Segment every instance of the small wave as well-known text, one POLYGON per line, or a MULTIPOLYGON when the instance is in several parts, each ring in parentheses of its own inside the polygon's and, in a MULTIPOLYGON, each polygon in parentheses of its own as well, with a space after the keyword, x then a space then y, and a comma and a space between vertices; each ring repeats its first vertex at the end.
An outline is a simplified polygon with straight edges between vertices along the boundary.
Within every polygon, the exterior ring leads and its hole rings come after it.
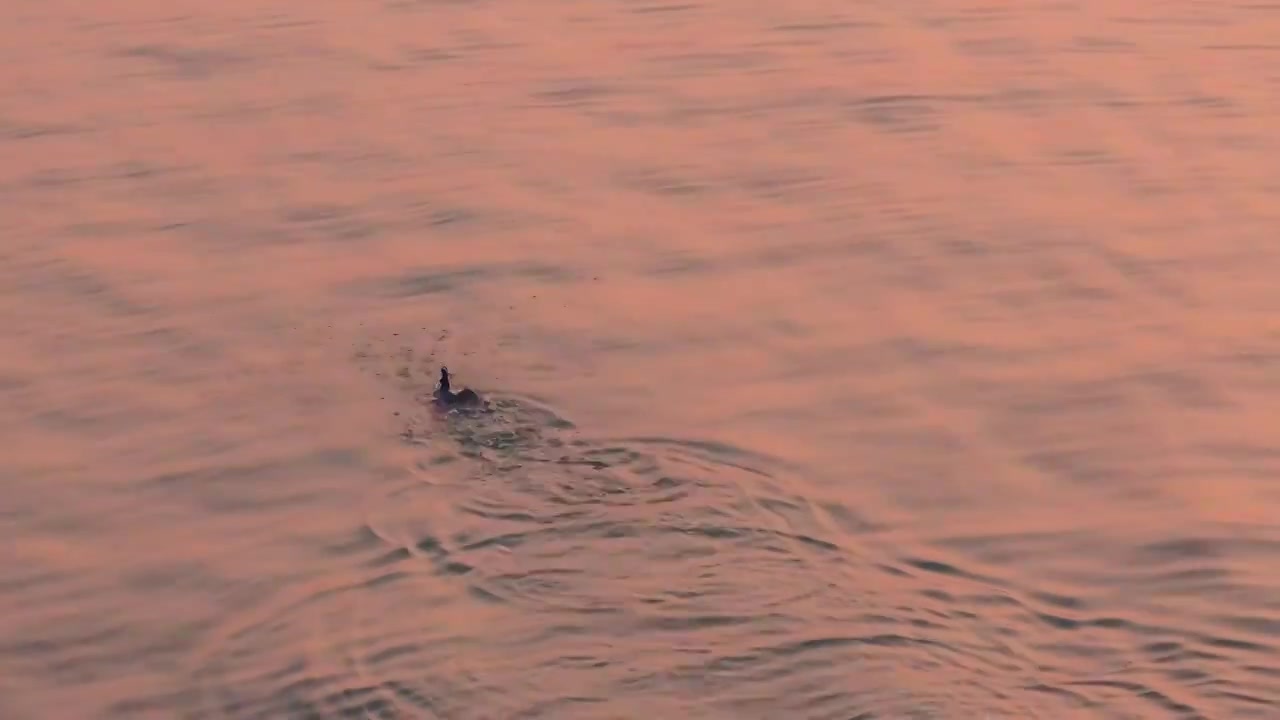
MULTIPOLYGON (((1135 621, 1097 614, 1080 598, 1016 586, 994 573, 923 554, 885 561, 857 542, 874 523, 805 496, 797 467, 726 443, 662 437, 590 438, 544 403, 521 395, 494 393, 489 412, 446 416, 423 446, 422 479, 371 500, 373 519, 326 545, 334 564, 331 583, 300 586, 218 634, 194 669, 202 690, 198 717, 597 718, 641 709, 672 717, 763 717, 786 713, 808 718, 1054 718, 1104 707, 1120 694, 1163 709, 1172 717, 1193 717, 1200 699, 1123 674, 1100 678, 1086 673, 1082 658, 1115 646, 1114 634, 1141 636, 1144 644, 1191 641, 1143 631, 1135 621)), ((1158 646, 1165 657, 1180 651, 1180 645, 1158 646)), ((1243 685, 1222 691, 1250 695, 1243 685)))

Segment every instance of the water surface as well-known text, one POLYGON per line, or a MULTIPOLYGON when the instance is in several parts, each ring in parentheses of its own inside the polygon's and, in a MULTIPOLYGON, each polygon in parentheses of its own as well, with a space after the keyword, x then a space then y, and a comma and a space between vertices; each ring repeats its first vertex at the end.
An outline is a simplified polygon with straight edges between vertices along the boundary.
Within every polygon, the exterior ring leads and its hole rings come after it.
POLYGON ((1280 13, 1267 3, 793 3, 372 0, 82 3, 25 0, 14 5, 0 48, 0 309, 7 338, 0 359, 0 716, 7 719, 227 718, 877 718, 1277 718, 1280 699, 1280 324, 1277 96, 1280 13), (494 401, 491 414, 441 418, 422 406, 442 362, 494 401))

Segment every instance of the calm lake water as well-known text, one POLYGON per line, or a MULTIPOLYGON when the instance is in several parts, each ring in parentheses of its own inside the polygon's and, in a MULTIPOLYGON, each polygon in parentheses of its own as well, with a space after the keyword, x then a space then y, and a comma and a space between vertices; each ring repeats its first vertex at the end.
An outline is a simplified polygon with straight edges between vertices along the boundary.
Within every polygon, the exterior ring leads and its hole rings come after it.
POLYGON ((1280 718, 1280 5, 1257 2, 739 2, 435 0, 15 1, 0 32, 0 532, 0 719, 282 719, 1219 719, 1280 718), (489 413, 440 416, 423 405, 442 363, 492 401, 489 413))

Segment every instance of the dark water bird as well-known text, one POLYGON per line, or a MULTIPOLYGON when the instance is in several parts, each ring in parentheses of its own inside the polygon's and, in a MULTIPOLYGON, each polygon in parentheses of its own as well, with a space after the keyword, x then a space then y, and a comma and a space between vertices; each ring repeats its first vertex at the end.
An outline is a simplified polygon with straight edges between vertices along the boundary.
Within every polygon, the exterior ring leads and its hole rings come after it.
POLYGON ((451 390, 449 370, 442 365, 439 384, 434 393, 436 405, 443 408, 466 407, 474 407, 482 404, 480 396, 473 390, 465 388, 456 393, 451 390))

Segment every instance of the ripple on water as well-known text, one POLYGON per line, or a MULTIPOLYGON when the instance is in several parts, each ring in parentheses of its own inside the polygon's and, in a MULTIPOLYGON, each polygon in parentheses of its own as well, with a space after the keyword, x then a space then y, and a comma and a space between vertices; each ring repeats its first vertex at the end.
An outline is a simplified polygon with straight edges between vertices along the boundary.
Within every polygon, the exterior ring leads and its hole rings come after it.
POLYGON ((1167 528, 1160 528, 1161 540, 1149 540, 1136 528, 1119 531, 991 535, 945 538, 935 544, 969 559, 955 562, 906 560, 899 565, 935 587, 924 594, 981 619, 1034 663, 1036 678, 1026 689, 1061 698, 1070 706, 1104 717, 1270 717, 1276 703, 1277 649, 1267 629, 1277 627, 1274 580, 1249 576, 1247 555, 1274 553, 1274 543, 1260 540, 1258 529, 1249 529, 1250 539, 1243 539, 1239 528, 1224 528, 1222 537, 1169 538, 1167 528), (986 568, 981 576, 969 571, 989 591, 960 594, 949 578, 961 575, 961 562, 986 568), (1112 562, 1098 564, 1105 551, 1112 562))
MULTIPOLYGON (((352 717, 357 718, 624 717, 643 712, 673 717, 774 717, 782 711, 808 718, 1063 717, 1063 713, 1100 707, 1108 692, 1154 697, 1154 688, 1100 685, 1120 678, 1089 680, 1066 664, 1045 665, 1052 651, 1067 658, 1074 650, 1042 648, 1023 636, 1029 624, 1065 632, 1127 632, 1075 610, 1072 599, 1024 591, 994 576, 937 559, 872 560, 844 516, 797 493, 792 469, 775 460, 723 444, 660 438, 588 439, 546 405, 521 396, 494 394, 492 412, 436 418, 438 432, 421 446, 423 475, 374 499, 368 522, 328 545, 334 565, 329 581, 295 586, 216 632, 192 665, 202 699, 191 715, 202 718, 352 717)), ((1172 697, 1164 705, 1175 717, 1189 712, 1172 697)))

